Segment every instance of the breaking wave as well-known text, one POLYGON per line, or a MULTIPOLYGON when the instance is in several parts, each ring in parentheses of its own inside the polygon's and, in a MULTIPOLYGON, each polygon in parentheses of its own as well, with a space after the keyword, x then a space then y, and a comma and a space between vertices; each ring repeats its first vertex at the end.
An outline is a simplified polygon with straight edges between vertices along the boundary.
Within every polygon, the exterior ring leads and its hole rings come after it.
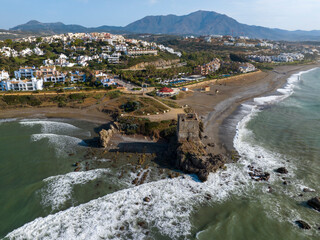
POLYGON ((47 185, 45 189, 42 192, 42 204, 50 207, 54 210, 59 209, 67 200, 71 199, 72 191, 74 185, 80 185, 101 177, 105 174, 111 171, 108 169, 95 169, 97 170, 92 170, 84 172, 73 172, 63 175, 54 176, 47 178, 43 180, 47 185))
POLYGON ((51 121, 39 120, 27 120, 29 121, 23 120, 25 121, 20 121, 20 124, 24 126, 34 127, 32 126, 40 125, 41 127, 41 132, 44 133, 64 133, 67 131, 72 132, 77 130, 81 130, 79 128, 73 125, 68 123, 51 121))
POLYGON ((18 120, 15 118, 10 118, 6 119, 0 119, 0 126, 2 123, 13 122, 18 120))
POLYGON ((59 239, 106 239, 110 238, 121 239, 143 239, 152 227, 158 228, 161 234, 168 236, 174 240, 183 236, 187 237, 190 233, 192 228, 190 218, 195 205, 208 201, 222 201, 232 194, 240 194, 249 185, 248 176, 238 169, 237 165, 228 165, 227 170, 216 174, 211 174, 206 183, 201 183, 194 180, 191 176, 181 177, 177 179, 169 179, 148 183, 132 188, 119 191, 70 209, 43 218, 39 218, 10 233, 7 237, 17 239, 32 239, 36 238, 59 239), (146 197, 150 199, 145 200, 146 197))
POLYGON ((53 146, 55 150, 58 155, 63 155, 67 153, 75 153, 75 147, 78 146, 87 146, 87 144, 82 140, 78 138, 64 135, 51 134, 47 133, 49 134, 35 134, 31 135, 31 140, 35 142, 40 141, 44 139, 48 139, 49 144, 53 146))

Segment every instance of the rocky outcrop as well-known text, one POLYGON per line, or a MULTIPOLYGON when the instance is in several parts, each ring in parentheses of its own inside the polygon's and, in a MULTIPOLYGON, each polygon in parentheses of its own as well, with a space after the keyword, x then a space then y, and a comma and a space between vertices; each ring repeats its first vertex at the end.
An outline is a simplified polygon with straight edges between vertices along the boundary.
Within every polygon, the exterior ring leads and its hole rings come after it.
POLYGON ((256 181, 268 181, 270 178, 270 173, 266 172, 264 172, 260 169, 253 168, 255 167, 251 165, 249 165, 248 168, 250 171, 249 170, 249 175, 251 178, 252 179, 256 181))
POLYGON ((179 59, 171 60, 167 60, 159 59, 161 60, 150 62, 143 62, 129 68, 131 70, 139 70, 144 69, 148 66, 154 65, 156 68, 163 68, 173 66, 179 64, 180 60, 179 59))
POLYGON ((318 211, 320 211, 320 197, 317 197, 313 198, 307 201, 307 204, 314 209, 318 211))
POLYGON ((302 220, 298 220, 294 222, 302 229, 308 230, 311 229, 311 226, 306 222, 302 220))
POLYGON ((208 175, 212 172, 216 172, 218 169, 223 167, 226 162, 225 156, 219 155, 207 154, 201 141, 191 142, 186 141, 179 143, 177 150, 177 157, 175 163, 176 167, 184 172, 197 175, 201 181, 207 181, 208 175))
POLYGON ((115 125, 112 124, 108 130, 106 130, 104 129, 99 132, 100 139, 100 143, 101 147, 106 148, 107 148, 111 139, 113 135, 117 130, 115 126, 115 125))
POLYGON ((288 171, 285 167, 281 167, 277 169, 274 171, 281 174, 287 174, 288 172, 288 171))

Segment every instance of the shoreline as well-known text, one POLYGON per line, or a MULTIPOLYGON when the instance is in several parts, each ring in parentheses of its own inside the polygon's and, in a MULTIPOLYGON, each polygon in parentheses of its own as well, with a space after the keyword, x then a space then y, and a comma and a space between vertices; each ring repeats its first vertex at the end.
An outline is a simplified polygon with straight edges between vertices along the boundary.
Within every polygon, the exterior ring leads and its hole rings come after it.
POLYGON ((236 133, 236 125, 242 119, 236 119, 241 105, 242 104, 255 98, 269 95, 276 92, 280 88, 287 84, 288 78, 294 74, 303 71, 309 70, 320 66, 320 64, 312 64, 308 65, 281 66, 266 72, 260 72, 250 77, 244 75, 242 78, 232 79, 220 80, 218 84, 207 84, 212 88, 209 93, 201 93, 201 91, 195 89, 194 96, 179 101, 180 104, 186 104, 193 108, 203 121, 205 126, 205 130, 204 135, 208 137, 202 140, 205 144, 214 143, 215 147, 207 149, 215 154, 223 154, 230 157, 234 152, 233 140, 236 133), (218 90, 219 94, 215 94, 216 90, 218 90))
POLYGON ((5 109, 0 112, 0 119, 17 118, 52 118, 71 119, 85 121, 99 124, 103 125, 108 123, 113 120, 109 115, 99 111, 96 109, 89 109, 68 108, 50 107, 46 107, 40 108, 42 107, 35 108, 29 107, 31 108, 25 108, 5 109))
MULTIPOLYGON (((286 84, 288 79, 292 74, 318 67, 320 67, 320 64, 311 64, 308 65, 281 66, 269 71, 259 71, 252 74, 238 76, 234 78, 230 78, 222 79, 217 82, 213 80, 209 83, 205 83, 211 88, 210 92, 202 92, 201 87, 204 83, 193 89, 193 95, 181 100, 176 100, 179 105, 189 105, 200 117, 204 123, 205 128, 203 141, 205 145, 214 143, 215 147, 208 147, 207 152, 217 154, 232 155, 234 150, 233 141, 236 131, 236 127, 235 122, 239 122, 239 119, 233 119, 237 115, 240 105, 257 97, 269 95, 286 84), (230 124, 230 119, 235 121, 230 124), (218 94, 214 93, 218 90, 218 94)), ((19 118, 52 118, 71 119, 85 121, 103 125, 108 123, 113 120, 110 115, 102 112, 95 106, 84 108, 70 108, 46 107, 5 109, 0 112, 0 119, 19 118)))

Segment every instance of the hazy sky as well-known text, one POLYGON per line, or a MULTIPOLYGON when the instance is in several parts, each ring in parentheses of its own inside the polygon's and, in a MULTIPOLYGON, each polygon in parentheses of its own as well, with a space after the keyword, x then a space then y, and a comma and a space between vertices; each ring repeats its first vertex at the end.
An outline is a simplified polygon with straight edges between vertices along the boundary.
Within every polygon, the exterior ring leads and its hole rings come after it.
POLYGON ((147 15, 165 15, 169 14, 184 15, 199 10, 207 10, 225 14, 233 18, 242 23, 255 25, 293 30, 301 29, 302 30, 320 30, 320 0, 0 0, 1 11, 0 18, 0 28, 6 29, 26 22, 30 20, 37 20, 43 22, 62 22, 68 24, 80 24, 87 27, 94 27, 103 25, 124 26, 147 15))

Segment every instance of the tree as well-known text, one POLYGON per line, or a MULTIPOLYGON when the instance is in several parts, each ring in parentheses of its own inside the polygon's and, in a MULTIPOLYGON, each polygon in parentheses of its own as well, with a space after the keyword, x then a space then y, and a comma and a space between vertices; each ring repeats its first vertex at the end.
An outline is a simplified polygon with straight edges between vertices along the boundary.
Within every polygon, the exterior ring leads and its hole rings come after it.
POLYGON ((236 62, 247 62, 247 60, 245 56, 243 55, 231 53, 230 56, 231 61, 236 62))
POLYGON ((146 73, 148 77, 151 76, 153 76, 155 74, 156 70, 156 69, 155 65, 150 65, 146 66, 146 73))

